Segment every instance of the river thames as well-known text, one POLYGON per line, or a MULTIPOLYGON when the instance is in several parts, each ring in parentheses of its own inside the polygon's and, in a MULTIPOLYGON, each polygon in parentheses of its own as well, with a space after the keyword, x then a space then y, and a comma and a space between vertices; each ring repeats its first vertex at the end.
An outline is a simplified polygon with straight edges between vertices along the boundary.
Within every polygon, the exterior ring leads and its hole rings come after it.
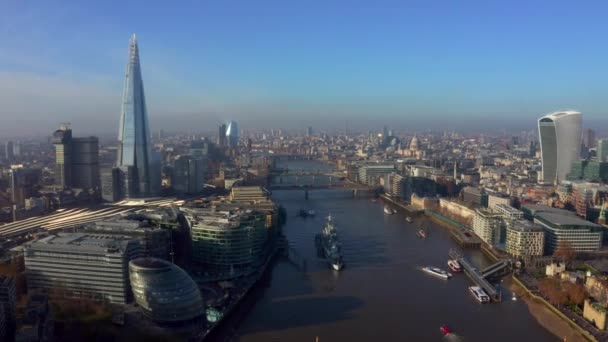
MULTIPOLYGON (((431 265, 447 269, 448 251, 457 247, 445 228, 431 222, 423 216, 416 217, 413 223, 405 222, 406 214, 384 215, 382 201, 373 202, 368 198, 353 199, 351 192, 336 190, 312 190, 307 201, 302 190, 286 190, 273 192, 273 200, 287 209, 289 219, 283 230, 292 248, 307 260, 305 268, 281 258, 243 306, 241 317, 231 330, 232 339, 245 342, 288 341, 343 341, 440 341, 444 338, 438 327, 445 323, 466 341, 555 341, 560 340, 535 322, 523 300, 513 301, 507 286, 502 286, 503 303, 482 305, 474 301, 467 288, 473 284, 464 274, 456 274, 448 281, 430 276, 419 269, 423 266, 431 265), (335 218, 343 245, 345 268, 339 273, 330 269, 326 262, 317 258, 314 243, 314 236, 322 229, 325 217, 330 213, 335 218), (313 218, 302 218, 295 216, 300 209, 313 209, 318 214, 313 218), (416 231, 419 226, 428 227, 428 239, 417 238, 416 231)), ((479 268, 491 262, 479 251, 470 250, 464 253, 479 268)), ((327 170, 327 165, 315 162, 291 162, 288 167, 327 170)))

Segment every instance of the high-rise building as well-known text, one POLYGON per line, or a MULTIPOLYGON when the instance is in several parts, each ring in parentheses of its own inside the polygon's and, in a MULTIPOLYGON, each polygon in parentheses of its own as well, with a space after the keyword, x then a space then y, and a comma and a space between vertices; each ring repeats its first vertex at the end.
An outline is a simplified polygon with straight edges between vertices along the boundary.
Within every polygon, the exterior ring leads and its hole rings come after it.
POLYGON ((146 107, 143 83, 137 41, 135 34, 130 38, 129 53, 124 86, 118 141, 118 152, 117 165, 123 172, 129 185, 128 190, 125 194, 126 197, 139 197, 153 194, 153 172, 151 171, 152 155, 148 117, 146 107))
POLYGON ((226 124, 221 124, 218 129, 218 144, 220 147, 224 147, 228 144, 226 142, 227 138, 226 135, 226 131, 227 129, 226 124))
POLYGON ((204 159, 195 157, 191 155, 179 155, 175 160, 172 181, 172 185, 175 191, 180 194, 192 194, 200 192, 203 190, 205 182, 205 166, 204 159))
POLYGON ((122 178, 122 174, 120 169, 116 167, 112 168, 106 168, 102 169, 100 173, 101 185, 101 192, 103 200, 110 202, 115 202, 120 200, 124 197, 122 193, 123 188, 121 184, 122 178))
POLYGON ((9 183, 11 191, 11 202, 19 208, 23 207, 26 198, 32 197, 35 193, 34 187, 39 184, 42 176, 41 169, 33 169, 23 168, 21 164, 17 166, 12 166, 10 172, 9 183))
POLYGON ((52 142, 55 147, 55 184, 65 188, 70 187, 72 183, 72 179, 71 175, 72 171, 72 150, 71 152, 72 144, 72 131, 68 123, 61 124, 59 129, 54 132, 52 138, 52 142))
POLYGON ((8 141, 5 145, 5 156, 6 160, 10 163, 14 160, 13 143, 12 141, 8 141))
POLYGON ((313 130, 312 126, 308 126, 310 127, 307 127, 307 136, 312 136, 313 134, 313 130))
POLYGON ((239 138, 238 125, 236 121, 230 121, 227 126, 226 129, 226 137, 228 145, 231 148, 235 148, 238 146, 239 138))
POLYGON ((52 141, 55 146, 56 167, 55 168, 55 181, 57 185, 65 187, 93 189, 99 187, 100 180, 99 167, 99 143, 97 137, 92 137, 74 138, 69 123, 63 123, 58 130, 53 133, 52 141))
POLYGON ((608 139, 599 139, 597 142, 597 157, 598 161, 603 162, 608 161, 608 139))
POLYGON ((582 143, 585 148, 588 149, 595 147, 596 141, 595 135, 595 131, 592 129, 588 128, 583 131, 583 136, 582 143))
POLYGON ((540 180, 545 183, 557 183, 565 179, 570 172, 572 162, 578 159, 580 153, 581 139, 582 113, 574 111, 564 111, 551 113, 539 119, 538 122, 541 150, 542 170, 540 180))

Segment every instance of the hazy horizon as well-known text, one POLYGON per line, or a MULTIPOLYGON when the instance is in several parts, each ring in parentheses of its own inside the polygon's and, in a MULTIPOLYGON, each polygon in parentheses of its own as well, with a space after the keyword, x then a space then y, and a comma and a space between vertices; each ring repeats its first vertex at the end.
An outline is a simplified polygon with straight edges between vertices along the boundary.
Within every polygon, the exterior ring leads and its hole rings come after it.
POLYGON ((110 1, 92 4, 59 2, 31 5, 16 2, 0 5, 0 120, 0 136, 9 138, 24 135, 49 134, 62 122, 71 122, 77 135, 117 133, 129 36, 134 32, 138 36, 142 69, 151 129, 210 131, 225 120, 238 120, 241 129, 279 128, 292 129, 313 126, 319 130, 343 129, 347 123, 352 130, 376 129, 386 125, 398 130, 514 131, 534 128, 537 118, 554 110, 575 109, 583 113, 585 128, 603 125, 608 106, 605 96, 608 48, 601 42, 608 32, 602 18, 608 7, 604 2, 586 3, 586 8, 570 2, 552 2, 546 5, 518 1, 496 4, 479 1, 433 4, 421 0, 405 4, 393 1, 334 3, 315 1, 303 5, 274 1, 234 4, 211 3, 166 7, 139 1, 127 2, 110 1))

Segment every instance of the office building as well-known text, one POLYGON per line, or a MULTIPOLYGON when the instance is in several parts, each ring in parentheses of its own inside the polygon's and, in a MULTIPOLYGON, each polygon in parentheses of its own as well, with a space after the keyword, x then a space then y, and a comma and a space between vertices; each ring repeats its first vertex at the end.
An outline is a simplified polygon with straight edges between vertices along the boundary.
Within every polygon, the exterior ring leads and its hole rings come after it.
POLYGON ((309 136, 309 137, 313 135, 313 130, 312 126, 308 126, 307 129, 307 136, 309 136))
POLYGON ((507 220, 519 220, 523 218, 523 212, 509 205, 500 203, 493 206, 492 210, 502 215, 503 218, 507 220))
POLYGON ((0 274, 0 308, 4 313, 4 318, 6 326, 14 325, 16 317, 16 305, 17 301, 15 283, 15 278, 11 276, 0 274))
POLYGON ((227 129, 226 124, 222 124, 219 126, 218 137, 218 142, 217 142, 220 147, 226 147, 227 145, 227 140, 226 131, 227 129))
POLYGON ((173 263, 158 258, 139 258, 129 261, 129 270, 130 280, 135 301, 141 309, 144 315, 150 319, 157 322, 172 323, 186 321, 202 316, 205 312, 204 303, 198 286, 185 271, 173 263))
POLYGON ((8 141, 5 145, 5 159, 10 163, 12 163, 14 160, 13 142, 12 141, 8 141))
POLYGON ((563 241, 567 241, 576 252, 594 251, 601 248, 603 235, 603 227, 599 225, 579 218, 567 212, 553 210, 551 211, 543 211, 537 212, 534 216, 534 222, 542 226, 545 231, 545 249, 547 254, 553 254, 558 245, 563 241))
POLYGON ((488 207, 488 196, 486 192, 482 189, 476 187, 472 187, 468 186, 470 187, 466 187, 462 190, 463 196, 463 201, 466 203, 475 207, 488 207))
POLYGON ((501 241, 502 229, 502 215, 485 209, 476 209, 472 225, 473 230, 476 235, 485 242, 491 245, 495 245, 501 241))
POLYGON ((66 188, 73 188, 94 189, 99 187, 100 180, 99 167, 99 143, 97 137, 74 138, 69 123, 64 123, 53 134, 52 141, 55 147, 55 156, 56 160, 55 175, 55 183, 60 186, 66 188))
POLYGON ((117 165, 121 170, 125 179, 126 188, 125 197, 143 197, 153 195, 153 174, 151 170, 152 164, 152 155, 149 126, 140 61, 136 36, 134 35, 130 38, 129 55, 126 70, 118 138, 117 165))
POLYGON ((153 226, 147 218, 137 214, 132 214, 124 218, 122 217, 116 217, 105 220, 95 222, 79 229, 79 231, 88 234, 93 234, 102 235, 110 237, 118 237, 122 239, 126 238, 134 240, 138 240, 141 246, 141 255, 147 257, 153 257, 167 260, 171 259, 172 245, 171 229, 162 228, 153 226))
POLYGON ((544 249, 545 233, 542 227, 525 220, 506 220, 506 235, 505 248, 506 252, 515 257, 538 256, 542 256, 544 253, 544 249))
POLYGON ((538 120, 539 134, 540 139, 542 168, 540 181, 550 184, 556 184, 566 179, 566 177, 570 172, 572 162, 578 159, 580 154, 581 138, 582 114, 574 111, 565 111, 563 112, 554 112, 543 117, 538 120))
POLYGON ((102 199, 109 202, 116 202, 121 200, 124 196, 122 191, 123 187, 121 183, 122 182, 121 171, 118 167, 114 167, 112 168, 105 168, 101 170, 100 174, 102 199))
POLYGON ((505 205, 510 206, 511 202, 511 198, 508 195, 500 193, 491 193, 493 194, 488 194, 488 208, 492 210, 494 210, 495 206, 501 204, 505 205))
POLYGON ((197 158, 191 155, 180 155, 175 158, 171 185, 177 194, 195 194, 203 191, 205 183, 205 163, 201 156, 197 158))
POLYGON ((11 191, 11 202, 19 208, 24 206, 26 198, 30 198, 36 194, 35 187, 39 184, 42 177, 42 169, 33 169, 25 168, 21 165, 13 165, 10 170, 9 179, 9 184, 11 191))
POLYGON ((582 140, 583 148, 584 146, 587 150, 596 146, 596 138, 595 131, 592 129, 588 128, 584 130, 583 131, 582 140))
POLYGON ((239 140, 239 136, 238 125, 236 121, 230 121, 227 126, 226 129, 226 139, 229 147, 231 148, 235 148, 238 146, 239 140))
POLYGON ((395 164, 371 164, 369 165, 363 165, 359 167, 358 172, 358 179, 361 183, 372 186, 380 184, 380 179, 391 173, 395 171, 395 164))
POLYGON ((608 162, 608 139, 599 139, 597 142, 597 151, 596 149, 597 155, 597 160, 601 162, 608 162))
POLYGON ((260 186, 234 186, 231 190, 230 196, 230 200, 236 202, 255 203, 259 203, 268 202, 269 198, 268 193, 263 190, 260 186))
POLYGON ((603 162, 592 160, 577 160, 572 163, 571 171, 567 177, 568 180, 583 180, 591 182, 608 182, 608 162, 603 162))
POLYGON ((131 293, 128 275, 128 264, 130 260, 141 257, 142 249, 140 242, 134 239, 111 235, 76 233, 60 233, 43 238, 32 243, 24 249, 24 257, 28 290, 39 289, 60 289, 68 297, 81 297, 121 304, 128 303, 131 293))
POLYGON ((194 209, 182 209, 188 223, 191 234, 191 240, 192 260, 202 264, 212 270, 221 271, 234 271, 254 267, 262 262, 265 256, 265 245, 268 239, 268 232, 266 226, 266 215, 260 211, 239 209, 231 210, 216 210, 212 208, 194 209))

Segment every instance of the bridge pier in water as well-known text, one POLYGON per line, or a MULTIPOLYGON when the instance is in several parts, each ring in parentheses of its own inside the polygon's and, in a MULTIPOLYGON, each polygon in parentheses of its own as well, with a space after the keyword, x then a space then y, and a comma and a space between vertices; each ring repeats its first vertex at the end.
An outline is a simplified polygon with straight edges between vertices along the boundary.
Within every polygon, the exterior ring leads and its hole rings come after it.
POLYGON ((309 190, 305 190, 304 196, 307 201, 309 198, 309 190))

